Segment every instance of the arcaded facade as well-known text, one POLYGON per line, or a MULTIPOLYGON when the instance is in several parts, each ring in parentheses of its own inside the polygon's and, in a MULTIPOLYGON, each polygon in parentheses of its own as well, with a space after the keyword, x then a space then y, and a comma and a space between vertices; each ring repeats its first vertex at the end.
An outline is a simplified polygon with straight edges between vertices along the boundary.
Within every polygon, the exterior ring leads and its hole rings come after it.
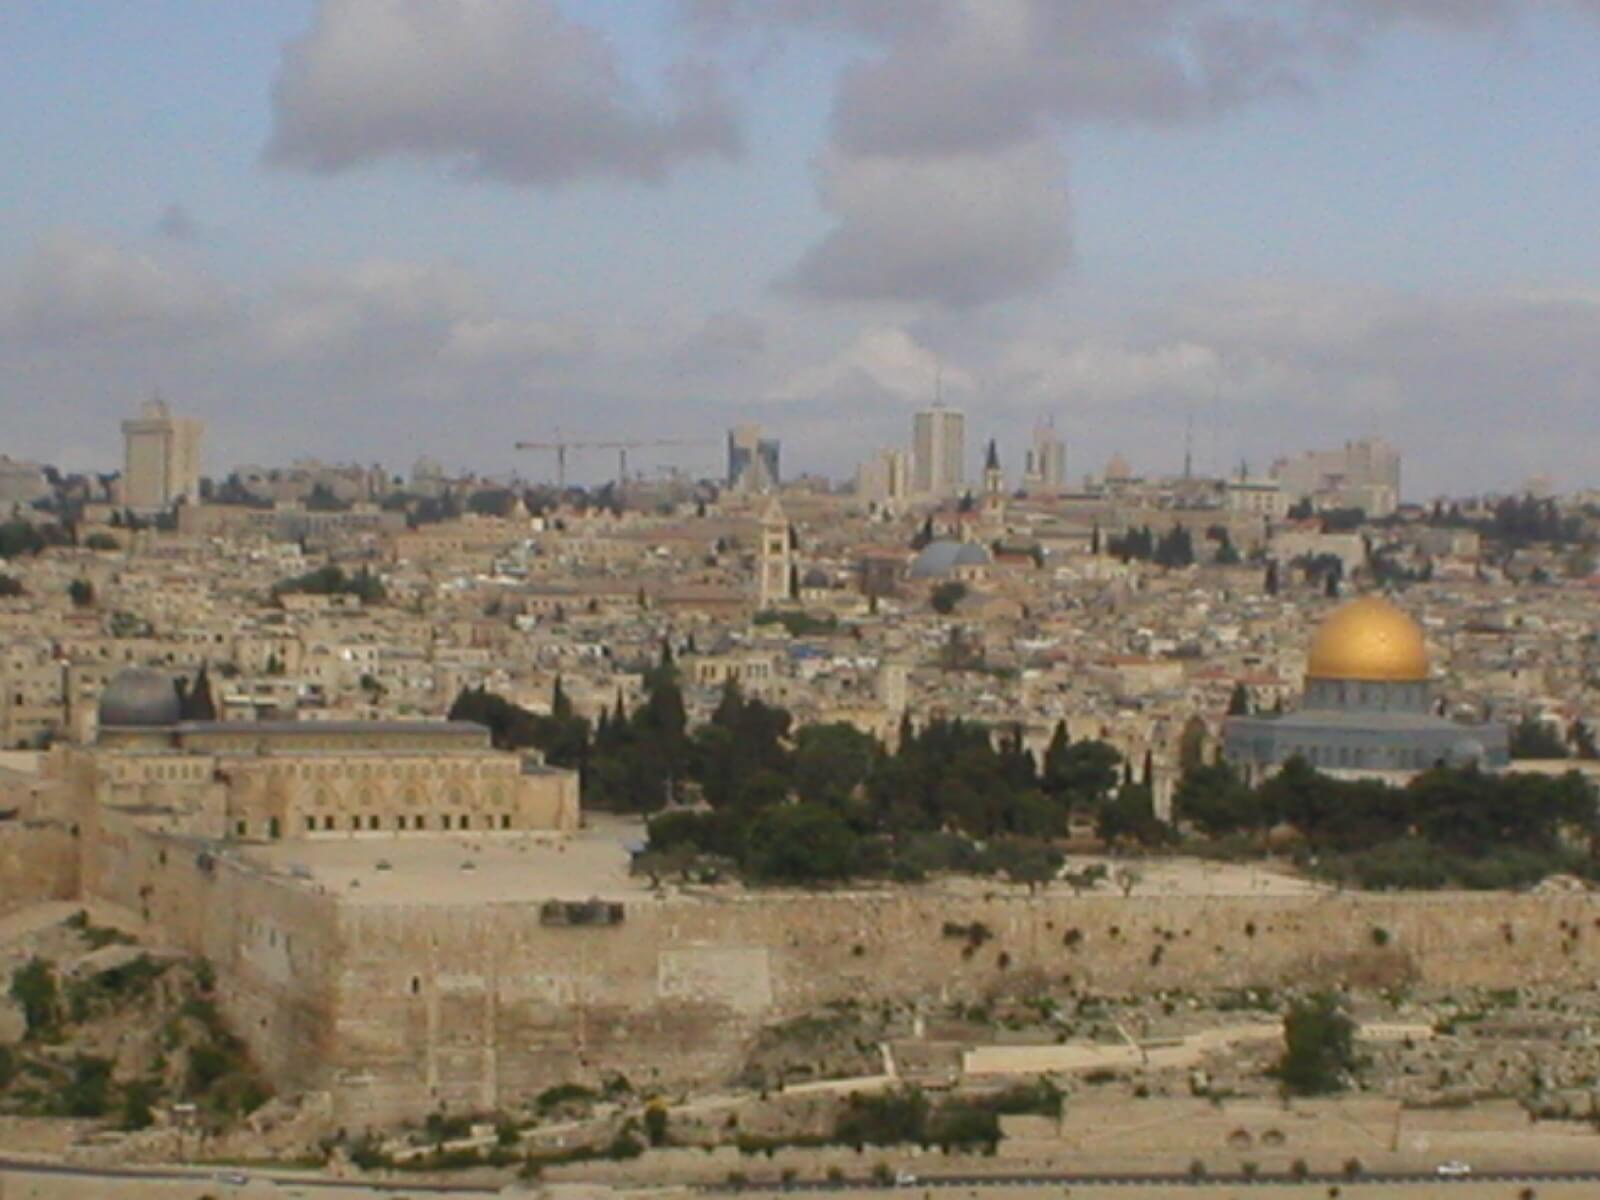
POLYGON ((377 837, 458 832, 572 831, 579 823, 578 780, 574 772, 547 767, 535 756, 494 750, 485 727, 472 723, 424 721, 358 722, 273 721, 231 722, 181 720, 172 680, 152 671, 129 671, 114 680, 102 698, 100 732, 93 746, 67 751, 66 771, 79 782, 81 794, 98 806, 137 812, 146 823, 169 832, 219 839, 274 840, 294 838, 377 837))

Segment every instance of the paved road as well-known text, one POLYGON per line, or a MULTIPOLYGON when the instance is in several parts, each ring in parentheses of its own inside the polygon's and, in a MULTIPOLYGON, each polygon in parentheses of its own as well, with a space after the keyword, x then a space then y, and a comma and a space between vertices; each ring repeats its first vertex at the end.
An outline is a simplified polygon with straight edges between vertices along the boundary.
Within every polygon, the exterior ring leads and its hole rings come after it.
MULTIPOLYGON (((876 1187, 887 1190, 1017 1187, 1146 1187, 1179 1185, 1198 1188, 1215 1187, 1351 1184, 1371 1185, 1472 1184, 1600 1183, 1600 1170, 1524 1170, 1475 1171, 1466 1176, 1442 1176, 1433 1171, 1401 1172, 1311 1173, 1299 1178, 1283 1174, 1211 1173, 1197 1179, 1185 1172, 1161 1173, 1081 1173, 1059 1174, 1033 1173, 965 1175, 918 1175, 903 1184, 879 1185, 868 1177, 833 1181, 796 1181, 787 1185, 747 1185, 749 1190, 827 1192, 859 1191, 876 1187)), ((696 1190, 711 1193, 736 1192, 743 1189, 726 1184, 703 1185, 696 1190)))
POLYGON ((278 1186, 408 1194, 420 1193, 462 1196, 494 1196, 500 1189, 405 1181, 382 1181, 363 1178, 348 1179, 302 1174, 277 1174, 267 1170, 231 1168, 220 1166, 127 1168, 71 1165, 0 1157, 0 1174, 6 1171, 86 1179, 188 1182, 201 1183, 218 1181, 237 1176, 253 1181, 267 1180, 278 1186))
MULTIPOLYGON (((1013 1173, 919 1175, 900 1185, 879 1185, 866 1176, 832 1181, 796 1181, 787 1185, 751 1183, 748 1190, 810 1192, 848 1192, 877 1188, 884 1190, 979 1188, 1144 1187, 1181 1185, 1199 1190, 1221 1187, 1348 1184, 1387 1185, 1594 1183, 1600 1186, 1600 1170, 1547 1170, 1531 1168, 1523 1170, 1475 1171, 1468 1176, 1444 1177, 1432 1171, 1403 1172, 1313 1173, 1298 1179, 1282 1174, 1213 1173, 1196 1179, 1187 1173, 1013 1173)), ((168 1167, 134 1168, 94 1167, 0 1158, 0 1170, 85 1179, 197 1182, 213 1181, 237 1174, 253 1181, 269 1181, 281 1187, 309 1187, 369 1192, 471 1196, 497 1195, 498 1189, 409 1181, 390 1182, 367 1179, 343 1179, 301 1174, 277 1174, 272 1171, 168 1167)), ((744 1190, 725 1183, 697 1187, 703 1193, 731 1193, 744 1190)))

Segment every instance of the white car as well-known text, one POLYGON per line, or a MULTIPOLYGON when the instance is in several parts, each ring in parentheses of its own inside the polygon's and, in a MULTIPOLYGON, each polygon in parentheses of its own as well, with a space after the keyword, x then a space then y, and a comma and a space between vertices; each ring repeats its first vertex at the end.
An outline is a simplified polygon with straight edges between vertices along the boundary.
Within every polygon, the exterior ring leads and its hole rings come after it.
POLYGON ((1450 1177, 1460 1177, 1470 1175, 1473 1169, 1469 1163, 1459 1160, 1451 1160, 1440 1164, 1436 1168, 1436 1175, 1450 1177))

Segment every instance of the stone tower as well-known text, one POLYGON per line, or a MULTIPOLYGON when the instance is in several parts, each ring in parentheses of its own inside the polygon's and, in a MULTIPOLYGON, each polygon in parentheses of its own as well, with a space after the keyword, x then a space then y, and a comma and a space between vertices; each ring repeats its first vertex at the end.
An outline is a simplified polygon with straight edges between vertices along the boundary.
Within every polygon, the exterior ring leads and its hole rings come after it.
POLYGON ((983 484, 982 512, 987 523, 993 525, 1003 521, 1005 506, 1005 489, 1004 476, 999 460, 996 442, 992 438, 988 444, 985 461, 983 484))
POLYGON ((782 605, 790 598, 793 561, 790 525, 775 497, 765 508, 760 519, 760 541, 758 559, 758 607, 763 610, 782 605))

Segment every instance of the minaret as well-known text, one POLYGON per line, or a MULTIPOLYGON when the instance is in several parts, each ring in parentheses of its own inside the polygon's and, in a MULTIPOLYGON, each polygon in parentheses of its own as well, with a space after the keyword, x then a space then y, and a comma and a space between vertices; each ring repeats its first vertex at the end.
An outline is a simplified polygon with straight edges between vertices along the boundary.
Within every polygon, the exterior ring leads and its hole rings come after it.
POLYGON ((760 519, 760 543, 758 559, 758 607, 763 610, 782 605, 790 598, 793 537, 789 523, 777 499, 773 498, 765 508, 760 519))

